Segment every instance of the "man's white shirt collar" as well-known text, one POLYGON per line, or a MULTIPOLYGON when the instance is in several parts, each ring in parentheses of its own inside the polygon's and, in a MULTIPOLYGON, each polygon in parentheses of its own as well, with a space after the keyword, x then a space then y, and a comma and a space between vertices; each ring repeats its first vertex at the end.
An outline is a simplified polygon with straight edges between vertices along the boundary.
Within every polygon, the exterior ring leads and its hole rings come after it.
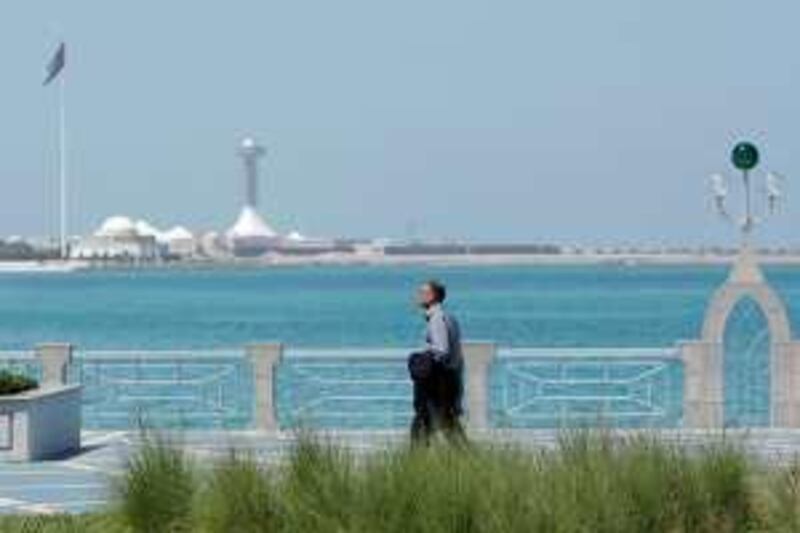
POLYGON ((430 306, 426 309, 426 316, 429 318, 439 311, 441 311, 442 307, 441 304, 437 303, 430 306))

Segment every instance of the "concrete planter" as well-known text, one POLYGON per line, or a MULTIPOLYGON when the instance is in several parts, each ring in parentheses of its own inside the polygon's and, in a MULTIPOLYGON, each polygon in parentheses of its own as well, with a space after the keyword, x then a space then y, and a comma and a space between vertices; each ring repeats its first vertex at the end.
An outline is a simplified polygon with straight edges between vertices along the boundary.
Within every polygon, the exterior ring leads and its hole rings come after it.
POLYGON ((32 461, 58 457, 80 450, 81 406, 81 385, 52 385, 9 396, 0 396, 0 460, 21 461, 32 461))

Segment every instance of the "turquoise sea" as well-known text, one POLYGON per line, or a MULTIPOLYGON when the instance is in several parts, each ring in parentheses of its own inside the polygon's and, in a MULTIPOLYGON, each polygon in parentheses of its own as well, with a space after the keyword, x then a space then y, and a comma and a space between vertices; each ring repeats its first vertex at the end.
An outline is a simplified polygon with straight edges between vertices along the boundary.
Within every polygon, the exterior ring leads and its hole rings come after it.
MULTIPOLYGON (((82 348, 139 349, 233 347, 259 340, 278 340, 294 346, 411 346, 419 342, 420 318, 412 304, 414 287, 425 278, 436 277, 446 282, 450 291, 449 305, 458 314, 467 339, 495 340, 508 346, 667 346, 678 340, 697 336, 707 299, 726 276, 726 267, 690 266, 610 266, 330 267, 312 266, 260 269, 209 269, 179 270, 159 269, 99 270, 60 274, 0 274, 0 349, 25 349, 44 341, 69 341, 82 348)), ((800 308, 800 267, 773 267, 765 271, 791 310, 800 308)), ((799 313, 792 313, 796 330, 799 313)))

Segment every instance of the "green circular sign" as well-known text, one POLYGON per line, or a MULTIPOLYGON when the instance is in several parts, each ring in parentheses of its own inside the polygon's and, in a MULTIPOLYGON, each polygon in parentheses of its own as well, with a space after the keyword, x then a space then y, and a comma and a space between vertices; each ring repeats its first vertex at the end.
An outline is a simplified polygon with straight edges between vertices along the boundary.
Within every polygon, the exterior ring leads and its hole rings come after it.
POLYGON ((740 142, 733 149, 731 157, 733 165, 737 168, 744 171, 753 169, 758 164, 759 158, 759 154, 756 146, 748 142, 740 142))

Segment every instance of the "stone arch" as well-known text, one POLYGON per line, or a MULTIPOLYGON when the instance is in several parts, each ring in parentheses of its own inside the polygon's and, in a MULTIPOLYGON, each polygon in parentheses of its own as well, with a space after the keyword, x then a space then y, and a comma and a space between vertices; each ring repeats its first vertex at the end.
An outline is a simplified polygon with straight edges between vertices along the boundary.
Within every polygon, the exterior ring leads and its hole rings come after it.
POLYGON ((784 304, 770 286, 764 283, 750 284, 727 283, 720 288, 713 297, 706 313, 702 330, 702 341, 716 343, 722 343, 724 339, 725 329, 729 316, 740 300, 749 297, 759 305, 766 318, 773 344, 790 342, 792 338, 790 322, 784 304))
MULTIPOLYGON (((707 308, 703 323, 701 339, 681 344, 681 356, 685 371, 684 406, 686 427, 720 428, 725 424, 725 332, 730 317, 742 299, 750 299, 758 309, 763 335, 755 357, 763 358, 766 352, 769 369, 769 390, 768 397, 769 425, 777 427, 800 427, 800 342, 793 341, 790 321, 783 302, 768 284, 760 269, 754 251, 745 239, 727 280, 714 294, 707 308)), ((760 399, 763 415, 763 395, 760 399)))
POLYGON ((771 377, 773 373, 772 341, 770 329, 766 315, 760 303, 750 296, 743 296, 736 300, 729 313, 725 325, 721 352, 722 358, 722 411, 723 425, 727 427, 763 427, 773 425, 773 397, 771 393, 774 387, 771 377))
POLYGON ((797 381, 800 351, 793 349, 791 326, 784 304, 778 296, 762 278, 755 282, 739 282, 730 280, 717 290, 708 307, 703 324, 701 344, 707 346, 706 353, 711 363, 704 372, 701 381, 710 387, 707 399, 714 407, 706 420, 713 426, 719 427, 725 425, 725 375, 725 356, 724 352, 725 330, 732 312, 742 299, 752 299, 760 309, 766 321, 769 333, 769 421, 772 426, 787 427, 800 425, 800 397, 793 392, 797 381))

